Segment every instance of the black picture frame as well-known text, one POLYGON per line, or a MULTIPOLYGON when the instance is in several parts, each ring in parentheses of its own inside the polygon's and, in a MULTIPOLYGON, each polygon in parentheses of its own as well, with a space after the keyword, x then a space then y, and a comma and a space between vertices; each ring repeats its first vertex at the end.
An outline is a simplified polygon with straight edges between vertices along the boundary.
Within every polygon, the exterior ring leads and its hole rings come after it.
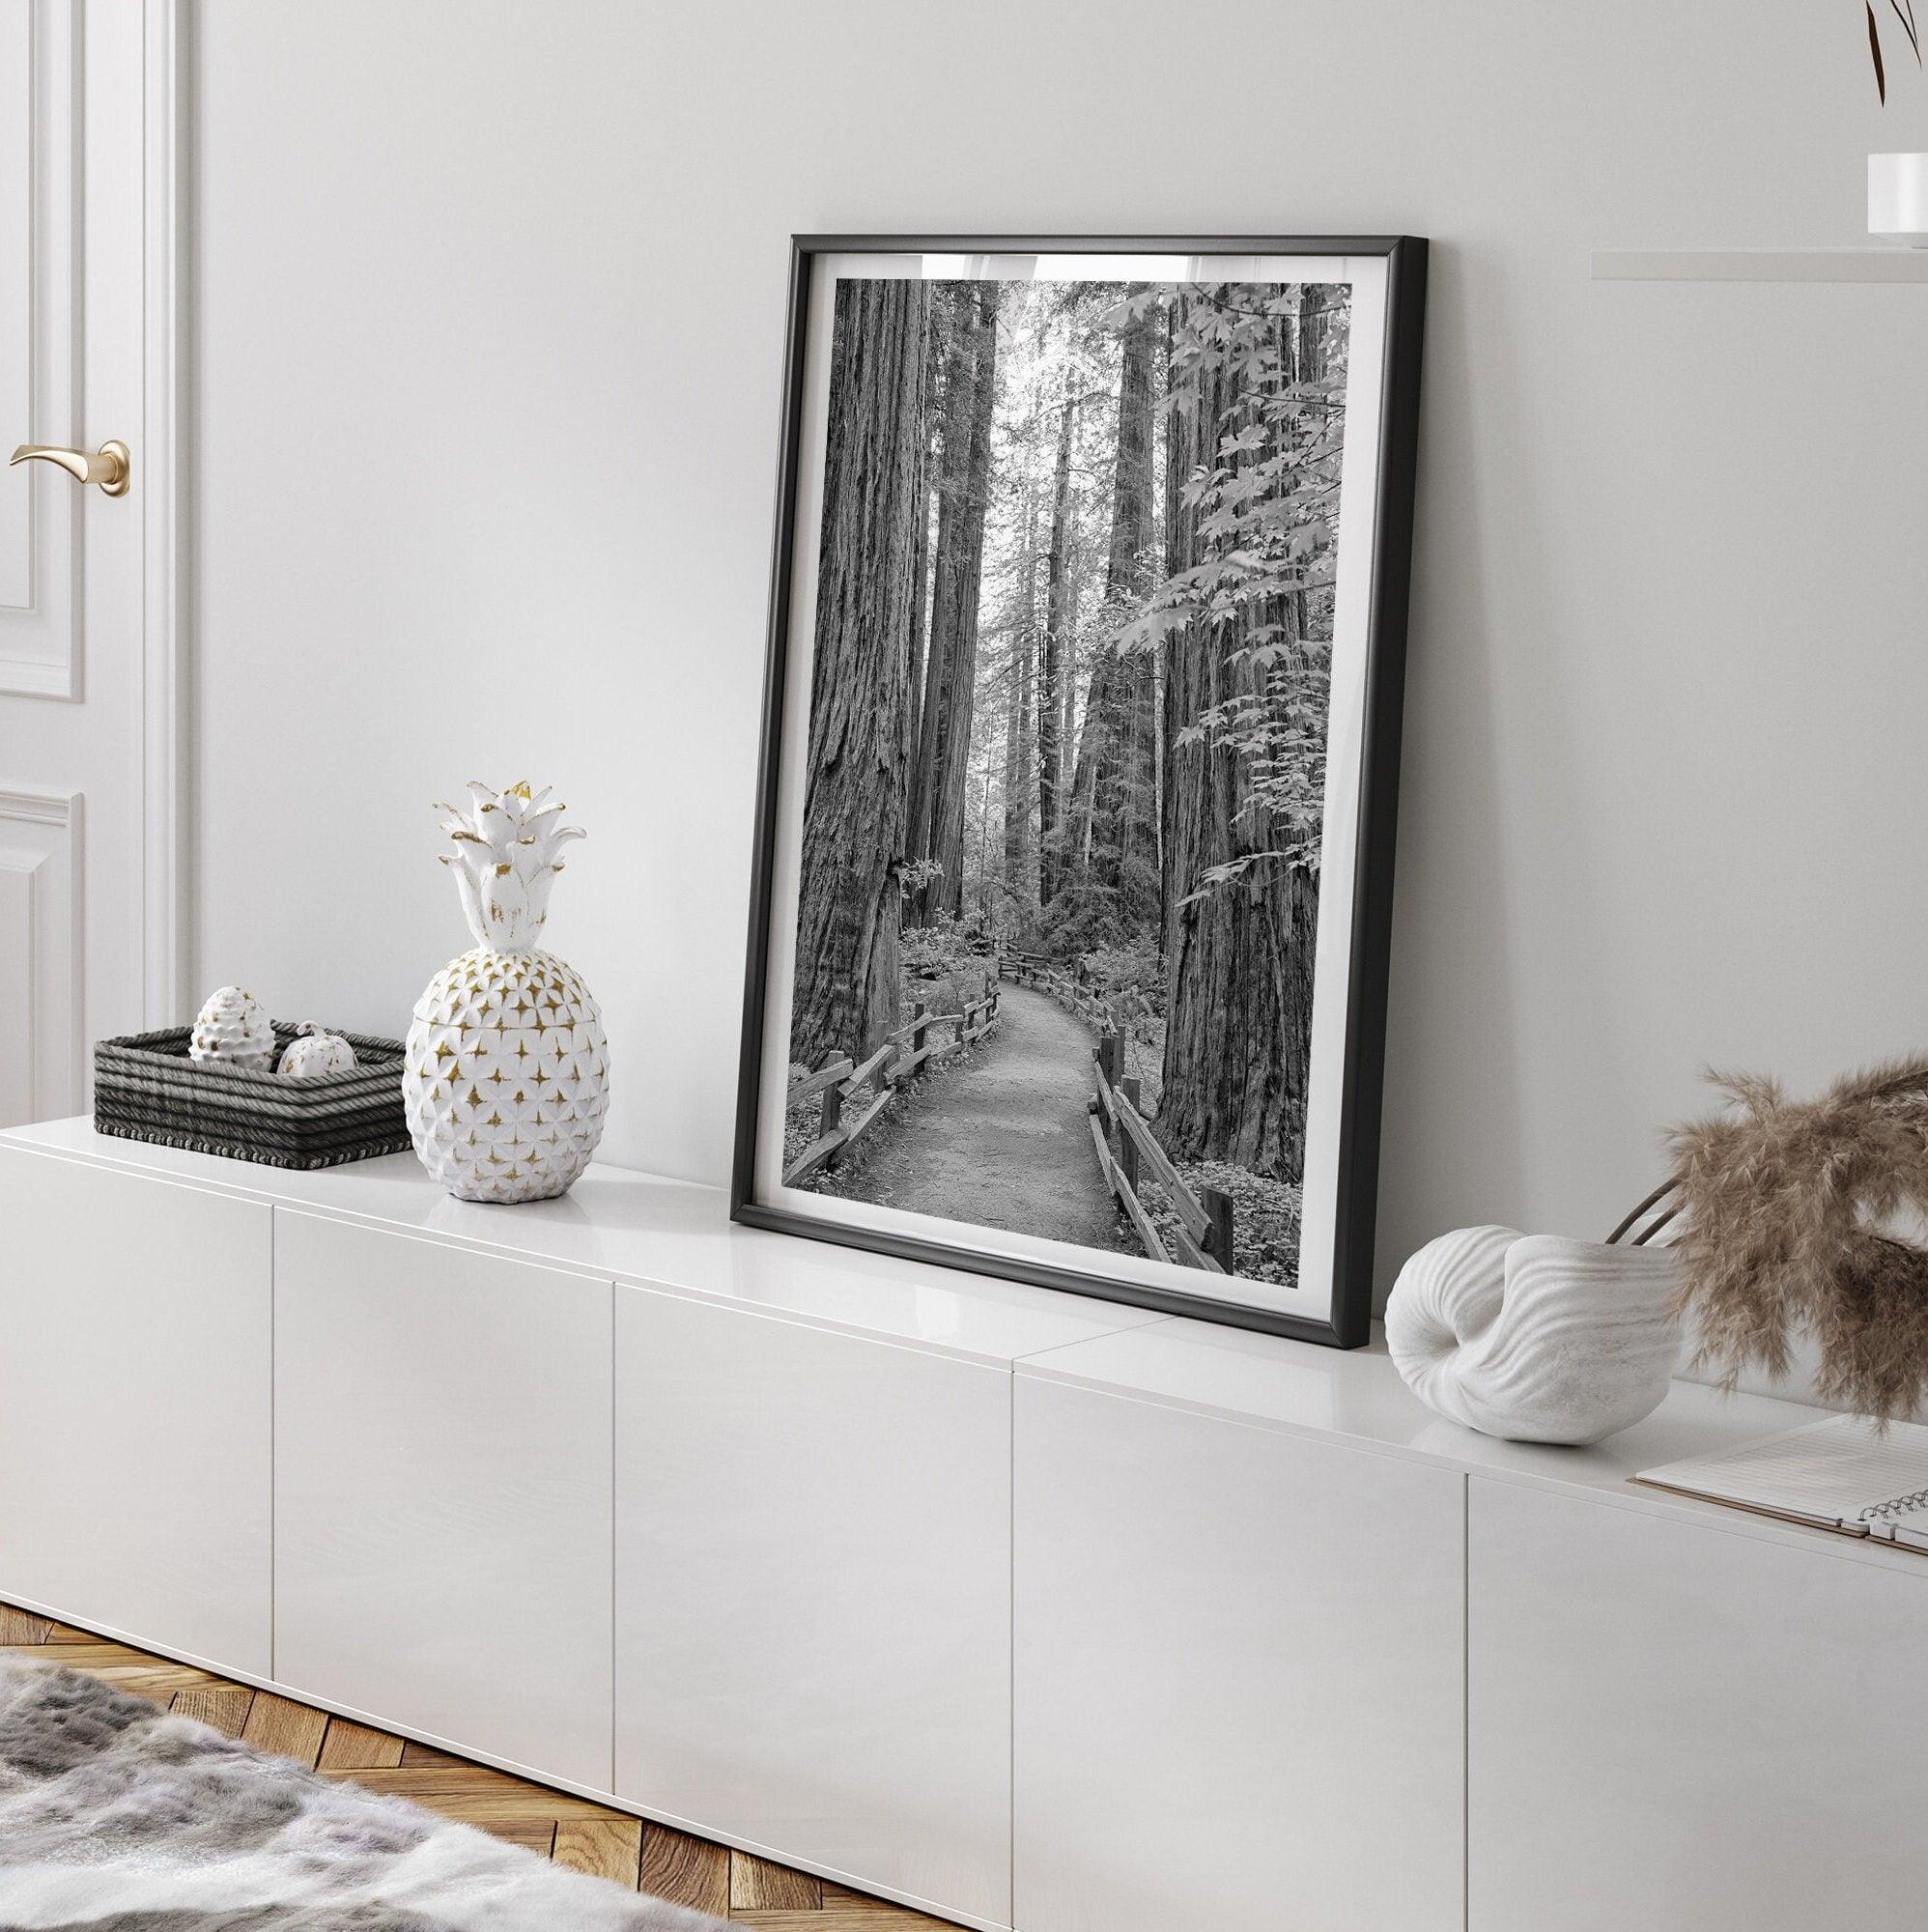
POLYGON ((936 237, 805 235, 791 240, 774 551, 754 823, 748 950, 730 1212, 744 1225, 1329 1346, 1358 1348, 1370 1332, 1401 745, 1415 501, 1428 242, 1417 237, 936 237), (820 1218, 757 1199, 755 1184, 781 756, 808 315, 814 265, 821 255, 870 253, 964 255, 1377 256, 1386 262, 1387 282, 1374 552, 1368 606, 1364 713, 1339 1133, 1330 1312, 1325 1320, 1111 1278, 1099 1272, 979 1251, 966 1243, 912 1236, 820 1218))

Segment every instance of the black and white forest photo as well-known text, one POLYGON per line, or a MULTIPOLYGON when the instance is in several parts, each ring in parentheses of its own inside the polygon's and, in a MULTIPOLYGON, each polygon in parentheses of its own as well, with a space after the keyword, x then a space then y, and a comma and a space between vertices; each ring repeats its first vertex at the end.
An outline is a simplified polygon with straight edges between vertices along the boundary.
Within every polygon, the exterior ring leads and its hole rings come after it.
MULTIPOLYGON (((1385 277, 1355 291, 1355 262, 1191 262, 1197 276, 1150 279, 1137 259, 932 261, 920 272, 836 273, 818 379, 821 487, 801 489, 795 634, 809 578, 808 651, 792 661, 771 950, 771 1030, 758 1150, 788 1205, 850 1230, 936 1232, 978 1266, 990 1253, 1057 1261, 1103 1279, 1291 1311, 1309 1246, 1330 1275, 1336 1107, 1353 933, 1349 905, 1320 910, 1333 886, 1332 837, 1357 837, 1365 593, 1374 535, 1385 277)), ((1349 841, 1336 889, 1356 891, 1349 841)))

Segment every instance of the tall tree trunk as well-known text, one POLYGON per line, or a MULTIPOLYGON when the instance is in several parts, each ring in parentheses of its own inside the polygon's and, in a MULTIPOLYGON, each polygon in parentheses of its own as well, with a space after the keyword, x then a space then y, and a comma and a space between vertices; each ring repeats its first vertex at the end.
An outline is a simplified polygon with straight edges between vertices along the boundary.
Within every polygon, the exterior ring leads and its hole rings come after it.
MULTIPOLYGON (((1221 1159, 1293 1182, 1303 1174, 1318 900, 1317 875, 1304 865, 1266 859, 1215 885, 1203 877, 1207 868, 1278 848, 1291 837, 1262 811, 1235 817, 1250 785, 1237 752, 1209 736, 1181 743, 1178 735, 1206 710, 1234 696, 1263 701, 1305 665, 1305 597, 1301 591, 1269 599, 1232 623, 1193 624, 1171 639, 1164 708, 1170 784, 1166 808, 1168 1019, 1158 1129, 1175 1157, 1221 1159), (1234 655, 1261 625, 1277 627, 1287 654, 1270 671, 1256 672, 1234 655)), ((1171 416, 1169 461, 1181 477, 1195 466, 1217 464, 1220 439, 1240 424, 1246 380, 1234 370, 1208 367, 1171 416)), ((1167 497, 1171 569, 1190 569, 1211 555, 1213 540, 1199 531, 1199 511, 1167 497)), ((1299 374, 1318 381, 1324 368, 1324 327, 1315 315, 1298 328, 1299 374)))
MULTIPOLYGON (((1124 929, 1154 926, 1159 916, 1156 676, 1149 653, 1106 649, 1093 668, 1072 783, 1072 845, 1088 883, 1110 891, 1117 920, 1124 929)), ((1128 321, 1121 333, 1114 501, 1106 582, 1112 623, 1120 630, 1150 587, 1145 554, 1152 541, 1154 316, 1148 311, 1128 321)))
POLYGON ((1020 900, 1035 900, 1032 833, 1037 748, 1034 705, 1037 626, 1035 566, 1038 506, 1034 482, 1026 479, 1025 544, 1021 561, 1007 676, 1004 807, 1004 854, 1006 886, 1020 900))
POLYGON ((906 280, 852 280, 839 284, 834 325, 824 498, 789 1057, 812 1068, 836 1052, 866 1056, 897 1023, 900 895, 894 869, 903 852, 910 756, 912 688, 910 663, 927 288, 906 280))
POLYGON ((1058 814, 1059 847, 1057 884, 1062 884, 1071 863, 1070 838, 1072 833, 1073 765, 1079 720, 1078 706, 1083 654, 1080 646, 1078 626, 1085 567, 1081 555, 1074 550, 1067 572, 1064 622, 1061 645, 1062 708, 1058 751, 1058 814))
POLYGON ((948 285, 945 298, 950 303, 937 539, 933 564, 933 590, 911 826, 911 855, 937 868, 914 895, 911 923, 927 925, 940 914, 959 915, 963 899, 962 831, 976 672, 977 637, 996 373, 998 291, 995 282, 948 285))
POLYGON ((914 750, 920 742, 929 601, 929 519, 932 442, 940 398, 939 376, 942 364, 939 306, 926 290, 923 345, 923 374, 920 399, 921 421, 918 438, 913 535, 913 579, 912 624, 909 659, 910 703, 910 741, 914 750))
POLYGON ((1063 673, 1069 643, 1070 588, 1068 567, 1071 438, 1075 412, 1071 374, 1067 371, 1066 393, 1061 408, 1047 566, 1045 627, 1041 642, 1037 742, 1039 821, 1039 900, 1047 903, 1057 889, 1063 865, 1060 812, 1062 747, 1068 735, 1063 673))
MULTIPOLYGON (((1183 569, 1189 539, 1184 520, 1183 489, 1193 458, 1196 433, 1192 417, 1185 410, 1176 353, 1182 298, 1175 298, 1166 307, 1164 340, 1168 401, 1164 415, 1165 455, 1163 503, 1164 580, 1168 582, 1183 569)), ((1159 645, 1162 660, 1160 758, 1160 941, 1161 958, 1175 926, 1177 901, 1189 888, 1177 885, 1175 806, 1177 795, 1175 717, 1177 640, 1169 637, 1159 645)))
MULTIPOLYGON (((953 284, 938 284, 931 288, 928 353, 938 366, 926 376, 932 407, 926 460, 926 484, 934 496, 938 525, 937 553, 944 549, 946 507, 960 486, 963 445, 968 440, 968 410, 976 386, 972 320, 964 311, 964 290, 953 284)), ((926 869, 931 862, 932 804, 937 774, 938 734, 947 669, 936 626, 936 557, 927 554, 923 637, 925 652, 914 703, 913 770, 908 810, 907 850, 910 859, 926 869)), ((936 894, 926 878, 908 895, 904 920, 913 926, 928 924, 936 894)))

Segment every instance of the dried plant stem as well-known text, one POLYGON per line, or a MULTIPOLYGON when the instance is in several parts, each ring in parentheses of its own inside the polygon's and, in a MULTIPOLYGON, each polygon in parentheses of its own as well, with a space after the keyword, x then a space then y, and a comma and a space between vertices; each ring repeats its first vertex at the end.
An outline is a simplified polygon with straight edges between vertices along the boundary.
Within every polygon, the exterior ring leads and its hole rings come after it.
POLYGON ((1681 1212, 1680 1205, 1676 1204, 1651 1223, 1634 1240, 1632 1245, 1638 1246, 1645 1245, 1671 1224, 1681 1212))
MULTIPOLYGON (((1680 1178, 1677 1174, 1665 1180, 1633 1208, 1606 1237, 1606 1245, 1618 1244, 1631 1228, 1671 1194, 1680 1185, 1680 1178)), ((1653 1229, 1648 1231, 1650 1235, 1664 1223, 1664 1219, 1653 1229)), ((1672 1211, 1665 1218, 1672 1219, 1672 1211)))

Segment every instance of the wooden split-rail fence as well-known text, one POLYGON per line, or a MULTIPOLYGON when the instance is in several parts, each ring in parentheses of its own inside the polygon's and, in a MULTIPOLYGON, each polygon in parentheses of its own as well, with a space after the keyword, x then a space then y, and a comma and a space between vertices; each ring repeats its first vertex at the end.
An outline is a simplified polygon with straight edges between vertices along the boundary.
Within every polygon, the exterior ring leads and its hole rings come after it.
POLYGON ((1036 954, 1014 951, 1001 954, 998 963, 1000 977, 1010 979, 1013 982, 1046 992, 1100 1032, 1113 1030, 1117 1020, 1109 1001, 1076 973, 1036 954))
POLYGON ((1211 1187, 1195 1190, 1179 1176, 1140 1109, 1140 1083, 1136 1077, 1121 1077, 1122 1036, 1107 1031, 1092 1051, 1097 1093, 1089 1105, 1091 1129, 1102 1173, 1146 1253, 1151 1258, 1230 1275, 1233 1252, 1233 1204, 1230 1195, 1211 1187), (1169 1245, 1141 1204, 1141 1179, 1148 1172, 1162 1186, 1177 1218, 1169 1245))
POLYGON ((1022 984, 1047 993, 1099 1033, 1132 1030, 1140 1039, 1149 1037, 1142 1028, 1149 1006, 1137 986, 1101 991, 1084 978, 1081 967, 1066 968, 1040 955, 1013 950, 999 956, 1000 975, 1022 984))
POLYGON ((914 1003, 911 1018, 860 1065, 844 1054, 790 1084, 786 1094, 785 1112, 815 1095, 823 1096, 817 1135, 783 1171, 780 1184, 792 1187, 820 1168, 833 1165, 884 1115, 898 1085, 928 1061, 939 1059, 986 1037, 998 1022, 999 980, 995 971, 986 974, 982 995, 954 1014, 930 1014, 921 1003, 914 1003), (943 1029, 952 1030, 950 1038, 938 1037, 943 1029))

